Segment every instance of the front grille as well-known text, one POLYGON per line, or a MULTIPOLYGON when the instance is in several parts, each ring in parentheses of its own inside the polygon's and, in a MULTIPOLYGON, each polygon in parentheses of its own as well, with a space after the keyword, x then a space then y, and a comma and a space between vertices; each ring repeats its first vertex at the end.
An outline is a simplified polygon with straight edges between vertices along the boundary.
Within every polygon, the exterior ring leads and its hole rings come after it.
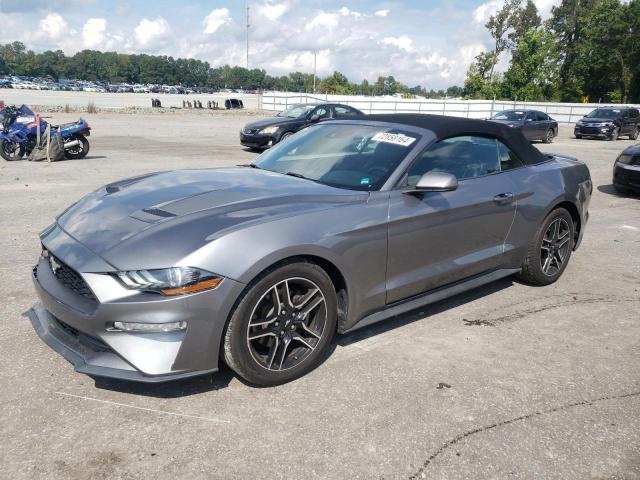
POLYGON ((54 256, 49 252, 48 257, 51 268, 55 276, 60 282, 64 286, 79 295, 88 299, 96 301, 96 297, 88 285, 84 280, 77 272, 54 256))
POLYGON ((590 127, 584 127, 581 129, 581 133, 588 134, 599 134, 601 133, 599 129, 600 128, 590 127))
POLYGON ((105 352, 112 351, 104 342, 99 339, 81 332, 56 317, 52 316, 57 325, 67 334, 75 339, 82 344, 91 348, 92 351, 105 352))

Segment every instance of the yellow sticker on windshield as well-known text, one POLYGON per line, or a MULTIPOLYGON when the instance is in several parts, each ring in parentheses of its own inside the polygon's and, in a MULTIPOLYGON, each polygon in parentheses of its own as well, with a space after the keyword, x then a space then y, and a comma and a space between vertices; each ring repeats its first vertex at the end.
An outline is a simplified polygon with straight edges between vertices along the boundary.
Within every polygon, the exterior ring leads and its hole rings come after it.
POLYGON ((416 139, 403 134, 395 134, 383 132, 379 132, 374 136, 372 138, 373 141, 388 143, 399 145, 407 147, 411 145, 416 139))

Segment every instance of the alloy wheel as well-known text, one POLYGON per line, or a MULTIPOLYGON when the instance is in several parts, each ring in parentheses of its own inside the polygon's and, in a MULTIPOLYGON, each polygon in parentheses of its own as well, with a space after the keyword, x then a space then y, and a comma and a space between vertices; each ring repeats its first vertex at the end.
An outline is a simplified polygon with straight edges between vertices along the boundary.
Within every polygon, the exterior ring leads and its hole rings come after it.
POLYGON ((546 134, 546 143, 552 143, 554 136, 553 131, 550 129, 549 129, 546 134))
POLYGON ((543 237, 540 249, 540 257, 541 267, 544 274, 550 277, 554 276, 561 270, 571 248, 570 239, 571 229, 567 221, 563 218, 556 218, 548 227, 543 237))
POLYGON ((289 370, 303 363, 316 348, 323 336, 327 322, 327 311, 326 300, 320 288, 313 282, 304 278, 295 277, 283 280, 271 286, 258 301, 252 311, 247 328, 247 343, 253 360, 264 369, 275 371, 289 370))

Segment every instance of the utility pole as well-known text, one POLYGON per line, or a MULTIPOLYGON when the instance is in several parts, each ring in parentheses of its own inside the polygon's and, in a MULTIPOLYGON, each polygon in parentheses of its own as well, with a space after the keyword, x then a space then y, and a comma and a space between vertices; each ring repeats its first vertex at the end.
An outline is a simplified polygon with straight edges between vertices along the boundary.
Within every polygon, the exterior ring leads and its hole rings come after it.
POLYGON ((246 7, 246 65, 247 71, 249 68, 249 39, 250 17, 250 7, 248 2, 245 3, 246 7))
POLYGON ((314 51, 314 61, 313 80, 313 92, 315 95, 316 91, 316 79, 317 59, 317 51, 314 51))

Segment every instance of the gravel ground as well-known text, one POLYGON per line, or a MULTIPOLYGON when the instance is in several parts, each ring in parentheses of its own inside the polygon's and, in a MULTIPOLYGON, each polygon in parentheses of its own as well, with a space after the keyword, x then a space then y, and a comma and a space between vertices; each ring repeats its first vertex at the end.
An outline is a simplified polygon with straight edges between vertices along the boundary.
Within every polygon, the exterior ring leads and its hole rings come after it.
MULTIPOLYGON (((76 198, 112 180, 161 169, 226 166, 250 161, 255 155, 239 147, 238 130, 251 117, 239 115, 134 115, 100 114, 87 117, 93 128, 90 155, 84 160, 53 163, 0 162, 0 275, 0 293, 5 300, 0 306, 0 425, 0 477, 13 479, 180 478, 245 478, 620 479, 640 479, 640 199, 615 195, 611 185, 612 160, 630 141, 605 142, 573 139, 565 126, 555 144, 542 149, 577 156, 589 164, 595 186, 585 238, 559 283, 535 289, 508 279, 337 339, 332 356, 313 373, 293 383, 268 390, 248 387, 226 370, 212 376, 155 386, 92 379, 74 372, 70 365, 40 341, 24 314, 35 301, 29 270, 39 252, 38 232, 76 198)), ((73 116, 56 114, 52 121, 71 121, 73 116)))

